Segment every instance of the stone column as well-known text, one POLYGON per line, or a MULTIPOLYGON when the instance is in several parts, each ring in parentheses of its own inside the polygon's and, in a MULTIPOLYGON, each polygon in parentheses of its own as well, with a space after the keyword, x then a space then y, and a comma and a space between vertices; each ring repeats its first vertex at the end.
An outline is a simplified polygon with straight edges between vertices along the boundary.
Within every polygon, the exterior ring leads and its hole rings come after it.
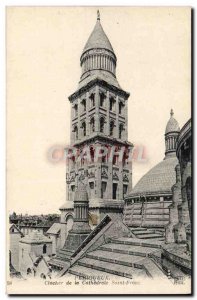
POLYGON ((115 124, 116 125, 115 132, 115 137, 118 138, 119 138, 119 98, 117 95, 115 99, 116 99, 115 111, 116 113, 116 119, 115 124))
POLYGON ((109 98, 110 94, 109 96, 109 91, 107 91, 106 102, 106 107, 107 111, 106 116, 106 122, 105 131, 107 136, 109 136, 110 127, 109 122, 110 124, 110 102, 109 98))
POLYGON ((100 87, 96 86, 95 97, 95 132, 99 132, 99 88, 100 87))

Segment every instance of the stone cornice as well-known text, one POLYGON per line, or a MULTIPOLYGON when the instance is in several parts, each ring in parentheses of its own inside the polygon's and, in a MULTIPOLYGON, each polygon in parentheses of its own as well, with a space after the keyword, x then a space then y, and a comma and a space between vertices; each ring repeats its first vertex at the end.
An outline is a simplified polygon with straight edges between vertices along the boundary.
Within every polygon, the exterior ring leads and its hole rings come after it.
POLYGON ((91 88, 97 85, 100 85, 102 87, 106 87, 113 91, 119 95, 120 95, 126 98, 127 100, 130 95, 131 94, 127 92, 112 85, 103 80, 97 78, 91 81, 84 86, 79 89, 74 93, 68 97, 69 101, 71 102, 78 97, 79 97, 86 92, 91 88))

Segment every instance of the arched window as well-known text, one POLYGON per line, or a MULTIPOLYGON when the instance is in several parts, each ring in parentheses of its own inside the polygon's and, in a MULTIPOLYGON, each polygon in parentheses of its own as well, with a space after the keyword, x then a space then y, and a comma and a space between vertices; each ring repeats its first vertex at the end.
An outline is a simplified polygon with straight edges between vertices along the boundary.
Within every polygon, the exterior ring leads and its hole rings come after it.
POLYGON ((114 121, 111 121, 110 124, 110 136, 113 136, 114 132, 114 121))
POLYGON ((100 120, 100 132, 103 133, 104 131, 104 125, 105 121, 103 117, 101 117, 100 120))
POLYGON ((78 138, 78 128, 79 127, 75 126, 73 132, 74 130, 75 136, 76 141, 78 138))
POLYGON ((94 107, 95 105, 95 95, 93 93, 90 95, 91 103, 91 107, 94 107))
POLYGON ((82 126, 83 136, 86 136, 86 124, 87 123, 83 122, 81 128, 82 126))
POLYGON ((73 108, 74 108, 74 116, 75 118, 78 114, 78 105, 76 103, 73 108))
POLYGON ((95 130, 95 120, 93 117, 90 122, 91 133, 92 132, 96 131, 95 130))
POLYGON ((91 161, 94 162, 95 149, 94 149, 91 145, 90 150, 91 161))
POLYGON ((86 109, 86 100, 84 98, 81 103, 83 107, 83 110, 85 113, 86 109))
POLYGON ((44 244, 43 247, 43 254, 46 254, 47 248, 46 244, 44 244))
POLYGON ((100 106, 103 107, 104 105, 105 96, 104 93, 100 93, 99 96, 100 94, 100 106))
POLYGON ((122 136, 123 128, 123 124, 120 124, 119 127, 119 137, 121 140, 122 136))
POLYGON ((110 111, 114 111, 115 101, 115 100, 112 96, 110 99, 110 111))
POLYGON ((122 102, 119 102, 119 114, 123 113, 122 112, 123 106, 124 106, 122 102))

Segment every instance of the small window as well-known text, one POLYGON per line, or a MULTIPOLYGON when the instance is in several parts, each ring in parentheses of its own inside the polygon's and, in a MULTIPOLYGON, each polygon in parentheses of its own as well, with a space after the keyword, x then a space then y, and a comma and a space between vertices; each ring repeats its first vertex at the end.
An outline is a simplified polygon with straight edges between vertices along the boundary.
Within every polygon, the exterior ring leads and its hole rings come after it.
POLYGON ((43 254, 46 254, 47 251, 47 247, 45 243, 43 246, 43 254))
POLYGON ((117 183, 113 183, 113 199, 117 199, 117 190, 118 184, 117 183))
POLYGON ((124 106, 122 102, 119 102, 119 114, 122 114, 123 106, 124 106))
POLYGON ((119 137, 121 140, 122 136, 123 128, 123 124, 120 124, 119 127, 119 137))
POLYGON ((90 95, 91 103, 91 107, 94 107, 95 105, 95 95, 93 93, 90 95))
POLYGON ((92 132, 96 131, 95 130, 95 120, 93 117, 90 122, 91 133, 92 132))
POLYGON ((86 124, 87 123, 83 122, 81 127, 82 127, 83 136, 86 136, 86 124))
POLYGON ((100 93, 100 106, 103 107, 104 105, 105 96, 104 93, 100 93))
POLYGON ((78 105, 76 103, 74 106, 74 116, 75 118, 78 114, 78 105))
POLYGON ((112 96, 110 99, 110 111, 114 111, 115 104, 115 100, 112 96))
POLYGON ((73 132, 74 130, 75 136, 75 140, 79 139, 78 138, 78 128, 79 127, 75 126, 73 132))
POLYGON ((113 136, 114 132, 114 122, 112 120, 110 123, 110 136, 113 136))
POLYGON ((100 132, 103 133, 104 131, 104 124, 105 122, 103 117, 101 117, 100 120, 100 132))
POLYGON ((95 149, 92 147, 90 147, 90 150, 91 162, 94 162, 95 149))
POLYGON ((106 191, 107 186, 107 182, 102 182, 101 185, 101 198, 104 198, 104 195, 106 191))
POLYGON ((94 182, 91 182, 89 183, 90 189, 94 189, 94 182))
POLYGON ((86 100, 84 98, 81 103, 82 103, 83 110, 85 113, 86 109, 86 100))
POLYGON ((125 185, 124 183, 123 188, 123 198, 127 193, 128 185, 125 185))

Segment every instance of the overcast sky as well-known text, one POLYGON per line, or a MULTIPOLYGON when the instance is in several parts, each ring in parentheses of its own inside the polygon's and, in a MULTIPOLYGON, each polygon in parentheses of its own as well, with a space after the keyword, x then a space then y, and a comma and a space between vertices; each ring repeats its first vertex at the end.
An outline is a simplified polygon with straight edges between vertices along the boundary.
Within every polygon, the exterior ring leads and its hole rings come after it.
MULTIPOLYGON (((47 158, 47 152, 54 145, 68 145, 70 137, 70 105, 67 97, 75 91, 81 74, 80 57, 84 46, 95 24, 97 7, 86 8, 46 7, 34 7, 24 8, 7 8, 7 145, 7 162, 8 179, 7 184, 8 208, 9 212, 15 211, 19 213, 40 213, 59 212, 59 207, 66 201, 65 184, 65 167, 64 163, 54 164, 50 163, 47 158)), ((170 116, 170 108, 174 109, 174 116, 182 127, 190 116, 190 10, 182 8, 118 8, 100 8, 101 23, 112 45, 117 57, 117 78, 121 87, 131 93, 128 104, 129 122, 129 140, 136 145, 141 145, 145 147, 147 156, 147 162, 133 162, 133 181, 134 185, 148 170, 164 158, 164 137, 165 127, 170 116)))

